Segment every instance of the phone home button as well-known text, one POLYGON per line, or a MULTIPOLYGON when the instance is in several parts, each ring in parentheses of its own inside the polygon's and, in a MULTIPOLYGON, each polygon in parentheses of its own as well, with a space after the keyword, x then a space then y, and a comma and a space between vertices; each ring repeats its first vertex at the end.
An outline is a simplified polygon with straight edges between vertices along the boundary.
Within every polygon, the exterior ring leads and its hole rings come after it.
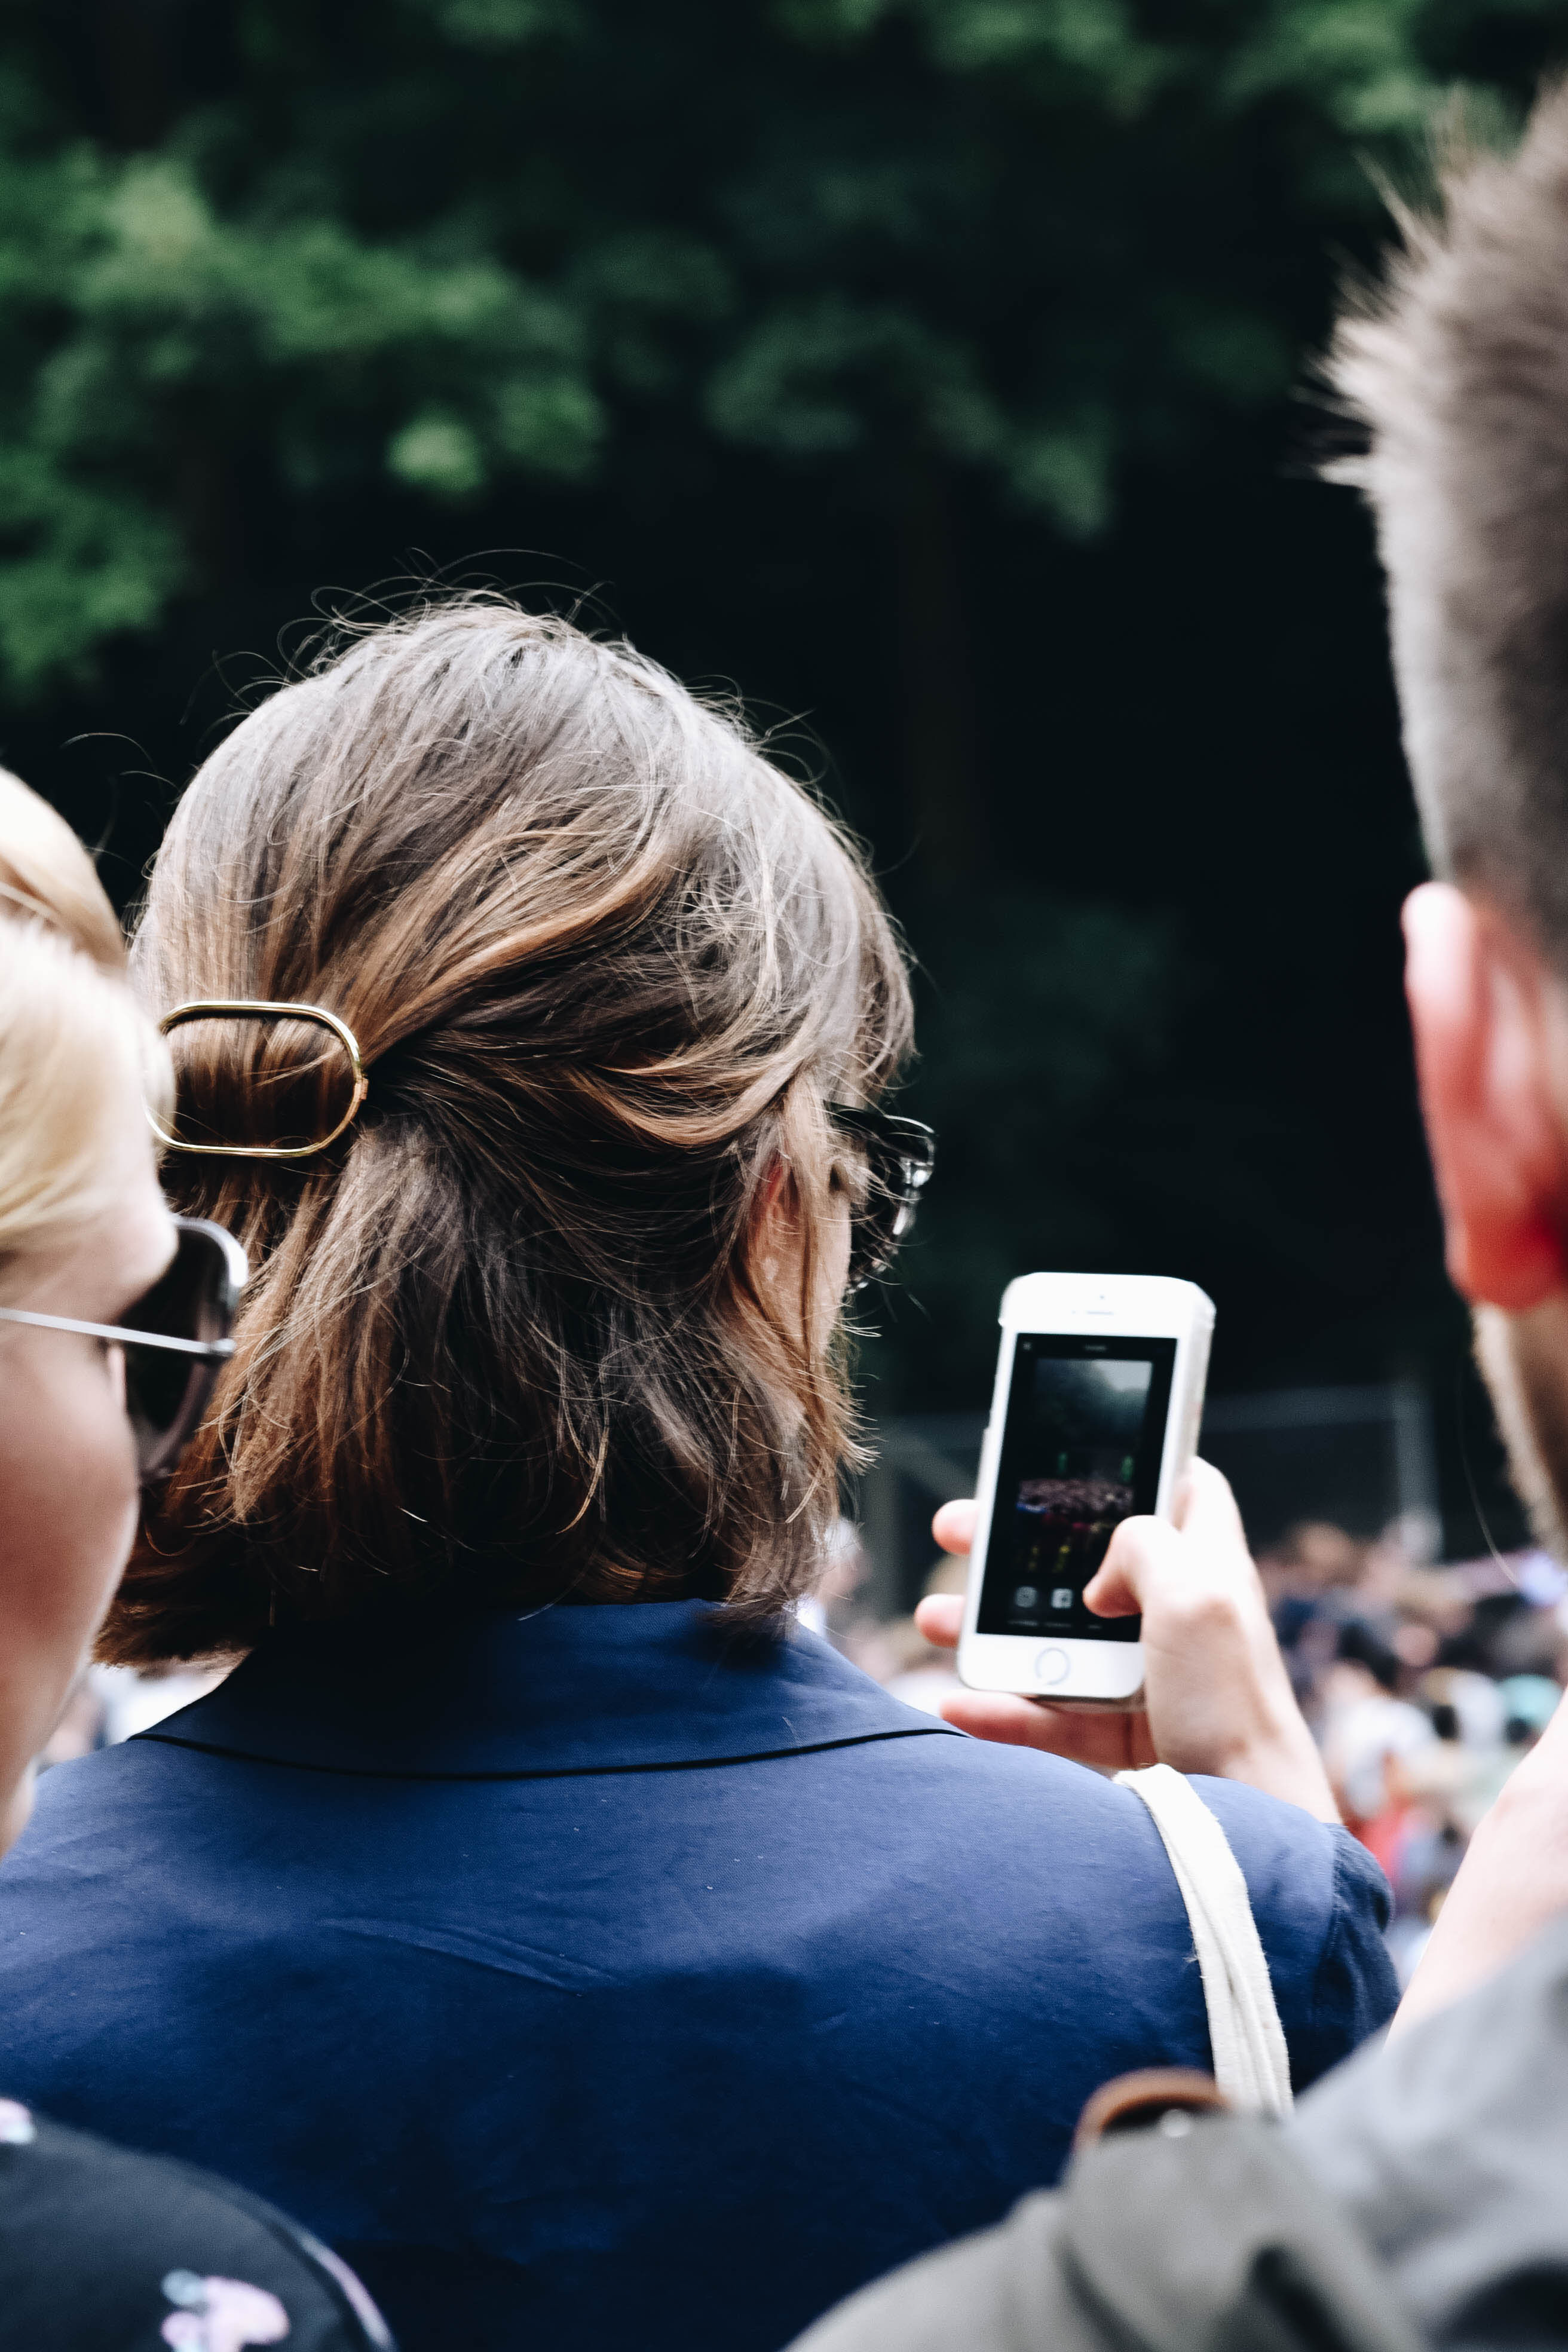
POLYGON ((1047 1646, 1038 1651, 1035 1662, 1035 1676, 1039 1683, 1054 1688, 1067 1678, 1069 1669, 1069 1662, 1065 1652, 1058 1647, 1047 1646))

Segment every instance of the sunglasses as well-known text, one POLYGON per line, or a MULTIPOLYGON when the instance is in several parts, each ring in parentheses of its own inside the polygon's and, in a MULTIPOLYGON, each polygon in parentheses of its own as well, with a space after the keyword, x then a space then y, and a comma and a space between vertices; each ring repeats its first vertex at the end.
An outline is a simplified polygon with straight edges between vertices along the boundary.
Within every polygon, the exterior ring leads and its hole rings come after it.
POLYGON ((933 1171, 935 1147, 934 1131, 924 1123, 872 1109, 829 1104, 827 1113, 837 1130, 861 1150, 868 1167, 865 1196, 852 1207, 848 1284, 851 1290, 863 1287, 888 1269, 899 1244, 912 1225, 920 1195, 933 1171))
POLYGON ((126 1408, 134 1440, 139 1477, 144 1487, 166 1478, 199 1426, 221 1368, 234 1353, 233 1321, 248 1271, 245 1252, 226 1229, 207 1221, 178 1217, 175 1255, 168 1269, 116 1326, 105 1326, 20 1309, 0 1308, 0 1321, 69 1332, 121 1346, 124 1356, 126 1408))

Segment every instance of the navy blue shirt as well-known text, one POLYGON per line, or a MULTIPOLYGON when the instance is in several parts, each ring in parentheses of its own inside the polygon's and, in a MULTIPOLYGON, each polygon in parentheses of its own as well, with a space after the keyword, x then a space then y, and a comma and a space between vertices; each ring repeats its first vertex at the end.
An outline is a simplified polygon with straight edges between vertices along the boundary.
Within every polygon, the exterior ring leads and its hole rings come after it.
MULTIPOLYGON (((810 1634, 738 1643, 706 1603, 647 1603, 473 1619, 435 1638, 321 1628, 273 1636, 216 1692, 128 1744, 48 1773, 33 1824, 0 1874, 0 2088, 68 2123, 213 2168, 295 2215, 359 2270, 407 2352, 570 2345, 574 2352, 771 2352, 854 2287, 934 2243, 998 2219, 1023 2190, 1055 2179, 1083 2101, 1105 2078, 1139 2065, 1210 2063, 1201 1984, 1181 1898, 1151 1817, 1133 1793, 1058 1759, 971 1740, 895 1701, 810 1634)), ((1247 1787, 1201 1780, 1247 1874, 1300 2085, 1312 2080, 1387 2018, 1396 1995, 1380 1935, 1387 1889, 1351 1837, 1247 1787)))

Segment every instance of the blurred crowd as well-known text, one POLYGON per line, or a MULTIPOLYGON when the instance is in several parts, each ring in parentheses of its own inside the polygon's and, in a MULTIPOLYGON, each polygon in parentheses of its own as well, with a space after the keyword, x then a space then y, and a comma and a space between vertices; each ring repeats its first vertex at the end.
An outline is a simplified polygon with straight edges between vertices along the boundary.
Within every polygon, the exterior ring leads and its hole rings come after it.
POLYGON ((1398 1524, 1375 1541, 1359 1542, 1334 1526, 1310 1522, 1298 1527, 1260 1559, 1278 1632, 1305 1713, 1319 1740, 1346 1821, 1381 1863, 1395 1893, 1391 1940, 1402 1980, 1408 1981, 1475 1827, 1555 1712, 1568 1669, 1568 1574, 1542 1551, 1492 1556, 1439 1566, 1415 1559, 1398 1524))
MULTIPOLYGON (((1317 1738, 1347 1823, 1382 1864, 1395 1895, 1389 1940, 1402 1984, 1408 1982, 1476 1825, 1552 1717, 1568 1679, 1568 1572, 1539 1549, 1436 1566, 1421 1556, 1430 1540, 1426 1527, 1397 1520, 1374 1540, 1359 1539, 1335 1525, 1310 1520, 1293 1527, 1258 1559, 1275 1623, 1302 1708, 1317 1738)), ((865 1563, 847 1525, 816 1621, 843 1652, 899 1697, 935 1714, 958 1684, 952 1655, 927 1643, 911 1616, 880 1619, 864 1607, 865 1563)), ((924 1585, 928 1593, 963 1591, 964 1562, 940 1558, 924 1585)))

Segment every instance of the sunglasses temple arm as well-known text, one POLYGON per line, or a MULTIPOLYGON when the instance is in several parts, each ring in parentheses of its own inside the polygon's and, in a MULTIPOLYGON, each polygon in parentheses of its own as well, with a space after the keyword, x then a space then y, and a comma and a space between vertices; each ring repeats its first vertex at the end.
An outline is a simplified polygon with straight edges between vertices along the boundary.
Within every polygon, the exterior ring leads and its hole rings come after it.
POLYGON ((150 1346, 164 1351, 181 1354, 205 1364, 222 1364, 233 1355, 236 1344, 231 1340, 202 1341, 126 1328, 101 1325, 26 1310, 0 1308, 0 1321, 45 1329, 63 1331, 126 1346, 150 1346))

